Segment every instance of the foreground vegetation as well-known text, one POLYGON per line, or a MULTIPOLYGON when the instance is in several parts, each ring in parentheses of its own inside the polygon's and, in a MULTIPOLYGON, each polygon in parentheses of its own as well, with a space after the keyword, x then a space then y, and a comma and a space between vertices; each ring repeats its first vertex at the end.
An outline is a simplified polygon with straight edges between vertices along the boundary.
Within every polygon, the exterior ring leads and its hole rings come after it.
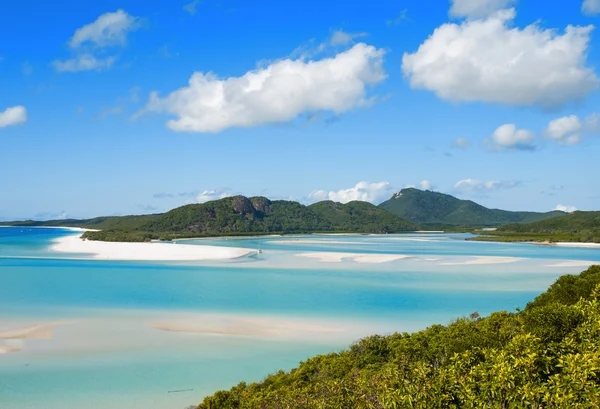
POLYGON ((372 336, 361 340, 345 351, 311 358, 290 372, 279 372, 258 383, 241 383, 228 391, 220 391, 204 399, 198 409, 314 409, 337 408, 402 409, 483 408, 494 409, 517 408, 600 408, 600 267, 594 266, 577 276, 563 276, 522 311, 495 313, 484 319, 475 314, 446 326, 436 325, 415 334, 395 334, 388 336, 372 336))
POLYGON ((389 200, 378 206, 398 216, 411 222, 426 226, 434 226, 438 228, 445 228, 454 226, 471 227, 494 227, 509 223, 528 223, 563 216, 567 213, 556 211, 544 213, 530 212, 518 212, 495 209, 490 209, 469 200, 461 200, 450 195, 429 191, 424 191, 413 188, 407 188, 400 191, 389 200))
POLYGON ((548 242, 569 242, 600 243, 600 212, 588 212, 578 211, 561 217, 540 221, 534 223, 514 224, 510 224, 499 227, 496 231, 490 232, 485 232, 485 235, 474 238, 473 240, 486 241, 494 241, 515 242, 519 241, 548 242))

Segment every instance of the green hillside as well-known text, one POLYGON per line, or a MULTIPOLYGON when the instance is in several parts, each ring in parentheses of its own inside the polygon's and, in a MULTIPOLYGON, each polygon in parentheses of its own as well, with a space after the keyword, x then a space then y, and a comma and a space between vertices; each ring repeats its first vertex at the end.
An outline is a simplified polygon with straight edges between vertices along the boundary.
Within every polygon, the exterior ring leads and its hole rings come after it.
POLYGON ((542 220, 564 215, 566 213, 555 211, 546 213, 526 212, 517 212, 494 209, 490 209, 469 200, 461 200, 450 195, 429 191, 424 191, 413 188, 408 188, 400 191, 387 201, 378 206, 406 220, 419 224, 433 226, 471 226, 492 227, 510 223, 524 223, 542 220))
POLYGON ((150 215, 116 216, 97 217, 90 219, 67 219, 43 221, 28 220, 24 221, 4 222, 0 222, 0 225, 7 226, 47 227, 78 227, 92 229, 135 229, 152 220, 160 216, 159 214, 153 214, 150 215))
POLYGON ((346 204, 323 202, 308 206, 292 201, 272 201, 264 197, 253 197, 235 196, 200 204, 192 204, 180 207, 163 214, 136 216, 106 217, 81 220, 30 221, 3 223, 7 225, 32 226, 55 226, 78 227, 101 230, 97 232, 87 232, 83 235, 86 239, 109 241, 146 241, 154 239, 167 239, 202 236, 304 233, 329 232, 378 233, 391 233, 417 229, 417 226, 369 203, 363 202, 353 202, 346 204))
POLYGON ((598 408, 600 401, 600 267, 595 266, 577 276, 564 276, 520 312, 498 312, 482 319, 475 313, 446 326, 436 325, 415 334, 398 333, 387 336, 373 336, 360 340, 345 351, 311 358, 289 372, 280 371, 252 384, 241 383, 228 391, 220 391, 204 399, 198 409, 309 409, 320 408, 421 409, 484 408, 493 409, 568 408, 585 409, 598 408))
POLYGON ((391 213, 386 210, 373 205, 367 202, 355 201, 344 204, 331 201, 322 201, 309 206, 308 208, 330 222, 334 231, 349 231, 369 233, 388 233, 401 231, 414 230, 418 229, 417 225, 406 221, 391 213))
POLYGON ((520 224, 510 224, 499 227, 495 232, 486 232, 486 236, 477 238, 479 240, 502 241, 554 241, 593 242, 600 243, 600 211, 591 212, 579 211, 559 217, 532 223, 520 224))

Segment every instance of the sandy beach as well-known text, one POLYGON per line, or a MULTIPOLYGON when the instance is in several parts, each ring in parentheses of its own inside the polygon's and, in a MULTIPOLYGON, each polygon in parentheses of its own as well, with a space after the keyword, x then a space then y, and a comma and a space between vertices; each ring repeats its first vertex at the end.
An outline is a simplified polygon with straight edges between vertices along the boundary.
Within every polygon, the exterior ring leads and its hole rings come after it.
POLYGON ((556 242, 558 243, 553 243, 554 245, 562 247, 587 248, 596 248, 600 249, 600 243, 588 243, 568 242, 556 242))
POLYGON ((53 323, 42 324, 19 328, 15 328, 0 330, 0 340, 8 340, 41 339, 52 339, 56 327, 70 324, 67 322, 57 322, 53 323))
POLYGON ((83 240, 77 235, 56 238, 50 247, 51 251, 62 253, 89 255, 95 259, 106 260, 156 261, 188 261, 211 260, 224 260, 238 258, 257 252, 249 249, 222 247, 178 244, 168 243, 141 243, 107 242, 83 240))
POLYGON ((570 261, 567 261, 561 262, 554 264, 547 265, 547 267, 558 267, 556 268, 565 267, 584 267, 586 268, 591 266, 595 264, 597 264, 592 261, 578 260, 574 260, 570 261))
POLYGON ((473 257, 469 257, 469 259, 465 261, 457 262, 449 262, 439 263, 442 265, 478 265, 497 264, 512 263, 517 262, 523 260, 522 258, 512 257, 490 256, 477 256, 473 257))
POLYGON ((351 332, 356 329, 353 325, 346 323, 334 323, 330 321, 317 321, 305 319, 262 316, 252 316, 221 314, 190 314, 186 316, 176 316, 165 321, 151 322, 149 326, 160 331, 202 334, 207 335, 245 336, 295 339, 333 336, 337 334, 351 332))
POLYGON ((357 253, 347 253, 325 252, 317 252, 313 253, 306 253, 296 254, 297 257, 302 257, 314 259, 324 262, 332 263, 345 261, 354 261, 358 263, 367 263, 372 264, 379 263, 383 263, 410 258, 412 256, 393 254, 379 254, 357 253))

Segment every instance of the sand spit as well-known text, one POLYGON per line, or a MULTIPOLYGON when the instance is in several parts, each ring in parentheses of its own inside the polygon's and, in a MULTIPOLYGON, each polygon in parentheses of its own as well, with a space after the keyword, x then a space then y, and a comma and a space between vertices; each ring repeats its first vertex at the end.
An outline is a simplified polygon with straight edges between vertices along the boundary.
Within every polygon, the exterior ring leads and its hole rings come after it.
POLYGON ((469 260, 458 262, 448 262, 440 263, 440 265, 480 265, 497 264, 512 263, 517 262, 523 260, 523 258, 511 257, 489 256, 478 256, 476 257, 469 257, 469 260))
POLYGON ((49 247, 51 251, 63 253, 92 255, 93 258, 103 260, 157 261, 188 261, 211 260, 223 260, 239 258, 257 252, 249 249, 167 243, 137 243, 107 242, 83 240, 78 235, 73 235, 55 239, 54 244, 49 247))
POLYGON ((359 245, 376 245, 379 243, 372 243, 343 241, 329 240, 313 240, 298 239, 294 240, 279 240, 272 242, 278 244, 338 244, 359 245))
POLYGON ((54 336, 54 331, 56 327, 71 324, 68 322, 55 322, 18 328, 2 329, 0 331, 0 355, 9 353, 20 352, 23 348, 23 341, 28 340, 51 340, 54 336))
POLYGON ((68 322, 56 322, 54 323, 50 323, 18 328, 0 330, 0 340, 14 340, 37 339, 52 339, 54 335, 54 329, 59 326, 71 324, 68 322))
POLYGON ((395 254, 378 254, 356 253, 319 252, 313 253, 303 253, 297 254, 294 256, 315 259, 324 262, 332 263, 346 261, 353 261, 359 263, 366 263, 370 264, 383 263, 410 258, 412 256, 395 254))
POLYGON ((310 338, 316 335, 333 335, 348 329, 342 327, 335 327, 330 323, 315 323, 294 319, 278 317, 261 317, 212 314, 198 314, 187 317, 167 321, 150 323, 151 327, 158 330, 173 332, 190 333, 209 335, 229 335, 263 337, 302 338, 310 338))
POLYGON ((554 267, 558 268, 565 267, 589 267, 595 264, 595 263, 591 261, 579 260, 574 260, 570 261, 566 261, 554 264, 548 265, 545 266, 548 267, 554 267))
POLYGON ((596 248, 600 249, 600 243, 588 243, 568 242, 556 242, 558 243, 553 243, 553 245, 564 247, 585 248, 596 248))

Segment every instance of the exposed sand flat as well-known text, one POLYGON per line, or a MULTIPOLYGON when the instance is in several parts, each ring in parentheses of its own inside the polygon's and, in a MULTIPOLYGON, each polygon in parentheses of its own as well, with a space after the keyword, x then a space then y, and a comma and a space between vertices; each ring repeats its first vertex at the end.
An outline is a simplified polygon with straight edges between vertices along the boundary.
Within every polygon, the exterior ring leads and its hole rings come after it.
POLYGON ((376 263, 383 263, 410 258, 412 256, 395 254, 378 254, 356 253, 319 252, 314 253, 304 253, 296 254, 297 257, 302 257, 315 259, 324 262, 334 263, 335 262, 341 262, 345 260, 350 261, 354 261, 358 263, 367 263, 371 264, 376 263))
POLYGON ((297 319, 293 319, 277 317, 263 317, 239 316, 216 314, 196 314, 185 318, 179 318, 164 322, 157 322, 149 324, 153 328, 164 331, 216 335, 233 335, 267 337, 302 338, 317 334, 324 335, 336 334, 348 329, 341 326, 335 327, 330 323, 314 323, 297 319))
POLYGON ((558 242, 552 244, 554 245, 562 247, 573 247, 578 248, 576 247, 583 248, 599 248, 600 250, 600 243, 587 243, 567 242, 558 242))
POLYGON ((353 242, 345 241, 323 240, 307 240, 300 239, 296 240, 278 240, 273 243, 280 244, 340 244, 361 245, 377 245, 378 243, 353 242))
POLYGON ((21 351, 21 348, 17 346, 5 345, 0 344, 0 355, 5 354, 17 352, 21 351))
POLYGON ((54 329, 59 326, 70 324, 66 322, 57 322, 55 323, 50 323, 18 328, 0 330, 0 340, 14 340, 37 339, 52 339, 54 335, 54 329))
POLYGON ((223 260, 239 258, 256 252, 248 249, 223 247, 164 243, 137 243, 107 242, 83 240, 76 235, 54 239, 54 244, 49 247, 51 251, 63 253, 75 253, 91 255, 96 259, 107 260, 157 261, 223 260))
POLYGON ((579 260, 574 260, 570 261, 566 261, 554 264, 546 265, 546 267, 588 267, 595 264, 595 263, 591 261, 579 260))
POLYGON ((497 264, 512 263, 517 262, 523 260, 523 258, 512 257, 490 256, 477 256, 475 257, 469 257, 469 260, 457 262, 448 262, 440 263, 440 265, 476 265, 497 264))

